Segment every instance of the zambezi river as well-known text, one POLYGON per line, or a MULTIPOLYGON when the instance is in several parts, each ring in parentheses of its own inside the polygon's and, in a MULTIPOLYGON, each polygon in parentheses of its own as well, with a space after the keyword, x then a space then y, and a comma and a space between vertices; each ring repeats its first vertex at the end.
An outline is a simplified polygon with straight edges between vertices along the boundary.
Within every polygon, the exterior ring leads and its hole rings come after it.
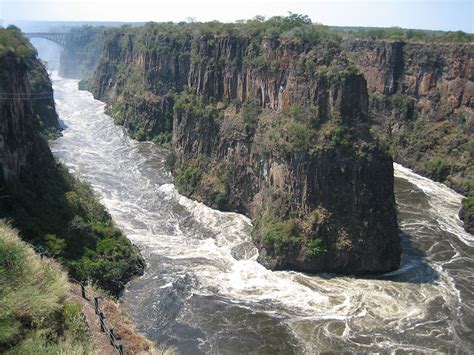
POLYGON ((174 186, 172 177, 164 165, 168 150, 151 143, 134 141, 104 113, 104 104, 93 99, 90 93, 78 90, 78 80, 63 79, 55 75, 53 79, 57 109, 65 129, 62 137, 51 143, 54 155, 80 177, 90 183, 127 237, 141 249, 147 265, 144 275, 128 284, 121 299, 138 330, 159 344, 173 347, 182 354, 312 354, 320 352, 451 352, 470 353, 474 348, 473 330, 474 326, 474 238, 465 232, 457 216, 462 196, 443 185, 422 177, 395 163, 395 189, 403 248, 402 262, 399 270, 382 276, 371 278, 341 277, 327 274, 309 275, 304 273, 267 270, 256 261, 258 252, 251 241, 251 221, 241 214, 220 212, 180 195, 174 186))

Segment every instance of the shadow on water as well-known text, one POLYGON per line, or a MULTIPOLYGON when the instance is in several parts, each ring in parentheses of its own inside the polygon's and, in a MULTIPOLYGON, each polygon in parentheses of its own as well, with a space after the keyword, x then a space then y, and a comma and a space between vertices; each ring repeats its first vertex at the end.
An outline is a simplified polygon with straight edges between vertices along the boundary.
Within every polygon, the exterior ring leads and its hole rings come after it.
POLYGON ((60 126, 62 130, 66 130, 68 127, 68 126, 65 122, 64 120, 59 117, 58 120, 60 126))
MULTIPOLYGON (((402 248, 402 253, 400 266, 398 269, 391 272, 379 275, 358 275, 353 277, 360 279, 375 280, 381 280, 404 283, 420 284, 425 283, 434 283, 439 277, 438 273, 436 272, 426 260, 426 253, 421 249, 415 246, 411 239, 412 237, 408 234, 401 231, 400 236, 402 248)), ((324 279, 335 279, 342 276, 337 274, 327 273, 318 273, 316 274, 305 274, 309 276, 317 276, 324 279)))
POLYGON ((439 277, 438 273, 436 272, 426 260, 426 253, 421 249, 415 246, 410 235, 402 231, 400 237, 401 238, 402 254, 400 268, 392 272, 377 276, 371 278, 375 279, 408 283, 434 283, 439 277))

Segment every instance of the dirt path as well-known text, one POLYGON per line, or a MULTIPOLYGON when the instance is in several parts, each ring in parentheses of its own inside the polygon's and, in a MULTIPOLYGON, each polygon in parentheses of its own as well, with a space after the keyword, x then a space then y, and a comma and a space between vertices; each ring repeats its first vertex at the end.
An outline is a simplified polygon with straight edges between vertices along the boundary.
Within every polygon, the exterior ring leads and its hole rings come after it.
POLYGON ((115 355, 118 353, 110 343, 109 339, 106 333, 100 331, 99 319, 95 312, 93 304, 93 299, 90 297, 89 301, 81 297, 81 290, 79 285, 75 284, 71 284, 71 288, 69 293, 68 300, 80 303, 82 306, 82 310, 87 322, 91 335, 94 349, 94 353, 99 354, 111 355, 115 355))

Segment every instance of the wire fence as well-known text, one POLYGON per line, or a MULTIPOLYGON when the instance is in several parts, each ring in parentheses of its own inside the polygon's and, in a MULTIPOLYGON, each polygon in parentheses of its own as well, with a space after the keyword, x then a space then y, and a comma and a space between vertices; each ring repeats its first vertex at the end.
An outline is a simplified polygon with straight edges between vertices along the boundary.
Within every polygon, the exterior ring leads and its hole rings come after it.
MULTIPOLYGON (((97 315, 100 328, 100 331, 104 333, 108 338, 111 346, 116 350, 118 355, 123 355, 124 351, 124 346, 122 342, 119 342, 120 336, 116 334, 113 328, 106 322, 106 318, 103 311, 100 307, 100 297, 93 294, 89 297, 87 289, 83 283, 69 276, 70 281, 75 283, 80 286, 81 293, 81 297, 94 307, 95 313, 97 315)), ((46 254, 42 248, 34 245, 30 243, 26 243, 38 253, 42 260, 46 254)))

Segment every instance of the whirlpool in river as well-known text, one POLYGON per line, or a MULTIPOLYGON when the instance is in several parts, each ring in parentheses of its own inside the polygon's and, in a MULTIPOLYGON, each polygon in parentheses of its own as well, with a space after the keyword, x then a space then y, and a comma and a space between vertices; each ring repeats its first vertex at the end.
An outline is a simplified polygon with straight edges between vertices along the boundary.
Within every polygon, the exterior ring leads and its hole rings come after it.
POLYGON ((93 99, 91 94, 77 89, 78 81, 60 78, 56 75, 53 81, 58 112, 65 128, 63 136, 50 144, 54 155, 75 173, 90 183, 128 238, 140 247, 147 264, 145 274, 128 285, 121 300, 139 330, 158 343, 172 346, 184 354, 210 353, 309 354, 326 351, 470 352, 474 346, 473 332, 474 238, 463 230, 457 214, 462 196, 443 185, 422 177, 395 163, 395 188, 403 246, 402 264, 399 270, 379 277, 367 278, 340 277, 325 274, 309 275, 297 272, 269 271, 256 262, 258 252, 250 240, 251 221, 243 215, 220 212, 180 195, 172 183, 172 177, 164 166, 167 150, 151 143, 134 141, 104 113, 104 104, 93 99))

